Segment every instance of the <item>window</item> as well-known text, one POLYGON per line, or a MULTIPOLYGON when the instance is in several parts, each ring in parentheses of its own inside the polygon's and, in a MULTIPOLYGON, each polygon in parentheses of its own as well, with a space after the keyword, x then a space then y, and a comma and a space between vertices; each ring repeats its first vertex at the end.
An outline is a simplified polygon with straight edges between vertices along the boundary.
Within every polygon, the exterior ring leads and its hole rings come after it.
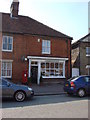
POLYGON ((90 47, 86 47, 86 56, 90 56, 90 47))
POLYGON ((43 78, 44 77, 56 78, 54 77, 59 78, 57 77, 61 78, 59 77, 65 77, 64 74, 65 70, 64 72, 64 66, 65 68, 64 63, 64 62, 59 63, 55 63, 51 62, 53 63, 49 62, 45 62, 47 63, 41 63, 41 68, 43 78))
POLYGON ((48 40, 42 40, 42 54, 50 54, 50 41, 48 40))
POLYGON ((6 62, 2 62, 2 77, 4 77, 11 78, 12 76, 12 62, 8 62, 4 61, 6 62))
POLYGON ((9 36, 3 36, 3 40, 2 44, 3 42, 2 47, 2 51, 12 51, 13 49, 13 37, 9 36))
POLYGON ((90 82, 90 77, 84 77, 85 82, 90 82))

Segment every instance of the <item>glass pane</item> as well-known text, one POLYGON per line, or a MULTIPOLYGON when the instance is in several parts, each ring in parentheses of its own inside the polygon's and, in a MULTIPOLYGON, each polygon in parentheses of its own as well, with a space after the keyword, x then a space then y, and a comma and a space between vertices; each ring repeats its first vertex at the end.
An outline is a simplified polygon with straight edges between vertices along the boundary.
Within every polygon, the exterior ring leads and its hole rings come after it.
POLYGON ((8 46, 8 50, 12 50, 12 44, 9 44, 8 46))
POLYGON ((50 47, 50 41, 47 41, 47 47, 50 47))
POLYGON ((86 54, 90 54, 90 47, 86 47, 86 54))
POLYGON ((7 44, 8 42, 7 41, 7 37, 4 36, 3 39, 3 43, 7 44))
POLYGON ((42 52, 45 52, 45 48, 43 46, 42 48, 42 52))
POLYGON ((2 64, 2 69, 5 70, 6 70, 6 63, 4 61, 2 64))
POLYGON ((8 43, 11 44, 12 44, 12 38, 10 37, 8 37, 8 43))
POLYGON ((42 42, 42 48, 44 45, 44 39, 42 42))
POLYGON ((55 68, 58 68, 58 63, 55 63, 55 68))
POLYGON ((11 76, 11 70, 7 70, 7 76, 11 76))
POLYGON ((50 48, 46 48, 46 52, 49 53, 50 53, 50 48))
POLYGON ((41 68, 45 68, 45 63, 41 63, 41 68))
POLYGON ((63 76, 63 71, 61 69, 59 72, 60 74, 58 75, 63 76))
POLYGON ((3 44, 3 49, 6 50, 7 50, 7 44, 3 44))
POLYGON ((7 70, 11 70, 11 63, 7 63, 7 70))
POLYGON ((54 63, 51 63, 51 68, 54 68, 54 63))
POLYGON ((6 76, 6 70, 2 70, 2 76, 6 76))
POLYGON ((45 76, 45 69, 42 69, 42 76, 45 76))
POLYGON ((60 63, 60 69, 63 69, 63 63, 60 63))
POLYGON ((49 70, 46 70, 45 76, 49 76, 50 75, 49 70))
POLYGON ((53 76, 54 76, 54 70, 50 70, 50 75, 53 76))
POLYGON ((46 68, 49 68, 49 63, 46 63, 46 68))
POLYGON ((47 40, 44 41, 44 46, 47 47, 47 40))

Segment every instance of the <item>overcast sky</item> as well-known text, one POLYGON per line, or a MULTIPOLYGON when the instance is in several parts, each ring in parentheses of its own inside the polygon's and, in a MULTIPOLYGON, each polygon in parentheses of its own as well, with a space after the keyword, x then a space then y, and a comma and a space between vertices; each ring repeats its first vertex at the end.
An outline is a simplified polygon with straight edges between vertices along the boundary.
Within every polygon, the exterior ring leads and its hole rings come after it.
MULTIPOLYGON (((73 2, 72 2, 69 0, 63 0, 63 3, 62 0, 19 0, 20 4, 19 9, 19 15, 21 15, 30 16, 30 17, 35 19, 43 23, 44 24, 49 26, 63 33, 68 35, 69 36, 73 37, 74 41, 79 40, 79 39, 87 34, 88 34, 88 0, 78 0, 80 1, 73 0, 73 2)), ((0 12, 4 12, 9 13, 10 11, 10 6, 13 0, 1 0, 0 7, 0 12)))

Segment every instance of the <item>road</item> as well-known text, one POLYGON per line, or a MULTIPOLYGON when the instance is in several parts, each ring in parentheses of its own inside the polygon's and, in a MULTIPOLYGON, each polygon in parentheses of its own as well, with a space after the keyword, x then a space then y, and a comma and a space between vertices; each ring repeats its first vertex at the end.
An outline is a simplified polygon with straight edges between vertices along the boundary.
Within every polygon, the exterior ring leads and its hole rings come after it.
POLYGON ((79 98, 75 96, 71 96, 73 97, 66 95, 56 95, 52 96, 36 96, 31 100, 27 100, 23 102, 17 102, 10 100, 4 100, 4 101, 2 105, 3 108, 1 109, 2 111, 2 117, 5 118, 88 118, 88 99, 87 97, 83 98, 79 98))

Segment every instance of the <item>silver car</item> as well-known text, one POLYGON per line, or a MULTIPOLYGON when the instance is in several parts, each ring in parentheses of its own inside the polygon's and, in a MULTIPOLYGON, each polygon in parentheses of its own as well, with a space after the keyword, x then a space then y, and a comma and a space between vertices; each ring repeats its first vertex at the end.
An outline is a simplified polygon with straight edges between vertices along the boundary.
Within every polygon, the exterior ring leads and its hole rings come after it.
POLYGON ((4 78, 0 79, 0 91, 2 91, 2 98, 11 97, 13 97, 16 101, 20 102, 24 101, 27 97, 33 97, 34 95, 34 90, 33 92, 32 88, 29 87, 24 85, 18 85, 11 82, 6 79, 2 79, 4 78))

